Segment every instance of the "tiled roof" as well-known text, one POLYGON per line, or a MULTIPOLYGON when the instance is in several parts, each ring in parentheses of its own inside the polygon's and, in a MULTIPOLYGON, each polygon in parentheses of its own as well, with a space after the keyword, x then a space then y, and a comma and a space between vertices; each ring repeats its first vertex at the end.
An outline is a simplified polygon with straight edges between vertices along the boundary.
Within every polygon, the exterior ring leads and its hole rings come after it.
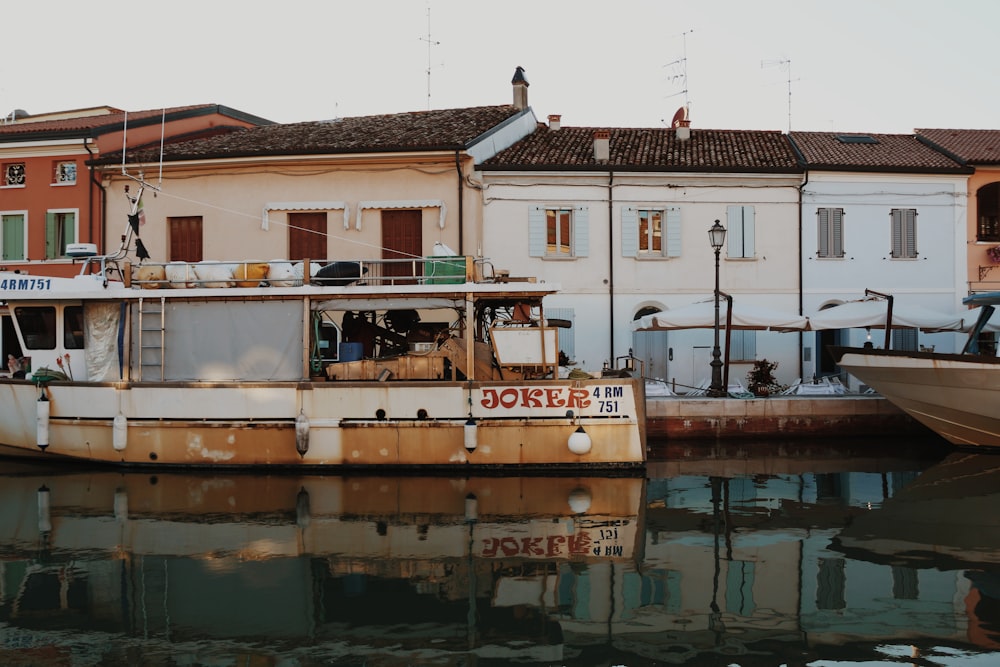
MULTIPOLYGON (((25 141, 37 136, 57 136, 61 135, 92 136, 105 132, 121 130, 126 118, 126 112, 121 112, 86 115, 70 118, 32 122, 30 116, 9 124, 0 124, 0 141, 8 140, 25 141)), ((127 112, 128 124, 140 124, 159 123, 164 115, 178 117, 215 112, 243 117, 247 115, 213 104, 204 104, 162 109, 127 112)), ((256 119, 268 123, 263 119, 256 119)))
POLYGON ((916 133, 966 163, 982 165, 993 164, 1000 164, 1000 130, 926 129, 917 129, 916 133))
POLYGON ((943 153, 924 144, 915 135, 859 133, 808 132, 792 131, 789 136, 801 154, 804 162, 811 169, 851 170, 858 171, 929 172, 964 172, 969 171, 960 164, 943 153))
POLYGON ((561 127, 553 131, 542 124, 534 133, 485 162, 480 167, 489 170, 535 170, 550 169, 573 170, 752 172, 798 173, 802 170, 785 135, 776 131, 749 131, 692 129, 688 139, 680 140, 672 128, 621 128, 561 127), (598 162, 594 156, 594 134, 599 131, 609 132, 609 160, 598 162))
MULTIPOLYGON (((252 128, 208 139, 174 144, 164 148, 164 161, 278 155, 303 155, 464 149, 486 132, 523 112, 510 105, 502 105, 343 118, 331 120, 272 125, 252 128)), ((160 159, 157 151, 129 152, 129 160, 146 162, 160 159)))

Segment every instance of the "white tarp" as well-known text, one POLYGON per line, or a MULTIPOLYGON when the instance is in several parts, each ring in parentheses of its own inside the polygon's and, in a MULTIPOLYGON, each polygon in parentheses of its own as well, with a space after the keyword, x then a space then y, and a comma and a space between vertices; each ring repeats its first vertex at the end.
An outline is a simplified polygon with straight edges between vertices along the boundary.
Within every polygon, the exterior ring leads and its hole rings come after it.
MULTIPOLYGON (((714 301, 705 301, 670 309, 644 316, 632 323, 632 331, 647 331, 704 328, 715 328, 715 308, 714 301)), ((771 309, 741 302, 735 302, 733 306, 732 329, 743 329, 785 331, 801 331, 807 329, 809 320, 803 316, 771 309)), ((721 328, 725 328, 727 323, 728 301, 720 298, 719 307, 719 323, 721 328)))
MULTIPOLYGON (((962 332, 970 332, 978 320, 982 307, 980 306, 962 312, 963 321, 962 332)), ((996 308, 993 314, 990 318, 984 330, 987 332, 1000 332, 1000 308, 996 308)))
MULTIPOLYGON (((808 316, 810 329, 815 330, 855 328, 885 328, 888 311, 888 302, 880 298, 849 302, 821 310, 808 316)), ((895 300, 893 304, 891 325, 893 329, 910 328, 917 328, 927 332, 942 331, 961 331, 963 324, 963 314, 944 313, 916 305, 904 305, 895 300)))

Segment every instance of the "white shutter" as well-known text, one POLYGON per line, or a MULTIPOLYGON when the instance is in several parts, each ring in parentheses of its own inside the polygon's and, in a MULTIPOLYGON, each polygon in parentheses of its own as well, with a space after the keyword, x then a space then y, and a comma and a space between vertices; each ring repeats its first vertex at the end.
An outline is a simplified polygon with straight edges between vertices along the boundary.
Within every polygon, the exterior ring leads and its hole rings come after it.
POLYGON ((743 256, 749 258, 755 256, 755 209, 751 206, 742 207, 743 219, 743 256))
POLYGON ((679 208, 669 208, 666 212, 666 253, 668 257, 679 257, 681 254, 681 220, 679 208))
POLYGON ((539 206, 532 206, 529 210, 529 256, 534 257, 544 257, 546 248, 546 216, 545 209, 539 206))
POLYGON ((621 212, 621 251, 623 257, 636 257, 638 254, 638 220, 637 209, 630 207, 622 207, 621 212))
POLYGON ((589 209, 586 207, 576 207, 573 212, 573 254, 577 257, 585 257, 589 256, 589 209))

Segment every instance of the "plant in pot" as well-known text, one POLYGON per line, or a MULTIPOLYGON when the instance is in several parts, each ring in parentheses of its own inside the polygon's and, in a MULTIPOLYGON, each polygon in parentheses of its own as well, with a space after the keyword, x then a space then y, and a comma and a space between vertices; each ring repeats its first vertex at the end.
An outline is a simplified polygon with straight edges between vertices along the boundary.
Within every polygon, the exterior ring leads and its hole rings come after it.
POLYGON ((765 359, 755 360, 753 367, 747 373, 748 390, 757 396, 768 396, 781 390, 781 386, 777 381, 774 375, 774 371, 778 366, 778 362, 772 362, 765 359))
POLYGON ((1000 245, 995 245, 987 248, 986 252, 990 262, 994 264, 1000 264, 1000 245))

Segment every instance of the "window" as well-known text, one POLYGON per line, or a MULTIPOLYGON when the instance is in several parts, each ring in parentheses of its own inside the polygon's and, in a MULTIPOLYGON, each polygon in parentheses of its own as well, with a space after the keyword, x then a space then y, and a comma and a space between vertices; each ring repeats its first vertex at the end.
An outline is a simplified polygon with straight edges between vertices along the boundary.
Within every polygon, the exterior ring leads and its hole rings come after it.
POLYGON ((66 306, 63 312, 64 326, 64 347, 67 349, 84 349, 84 327, 83 306, 66 306))
POLYGON ((54 172, 54 178, 53 183, 59 185, 71 185, 76 183, 77 173, 77 167, 75 161, 63 161, 55 163, 54 172))
POLYGON ((917 214, 916 209, 891 209, 891 241, 892 245, 891 256, 895 258, 917 258, 916 235, 916 220, 917 214))
POLYGON ((0 218, 0 224, 2 224, 2 247, 2 257, 3 261, 22 260, 26 259, 25 214, 3 214, 0 218))
POLYGON ((727 206, 727 235, 728 243, 727 258, 751 258, 755 257, 754 234, 755 211, 752 206, 737 206, 727 206))
POLYGON ((201 216, 192 216, 188 217, 167 217, 169 240, 170 261, 198 262, 203 260, 203 222, 201 216))
POLYGON ((842 208, 821 208, 817 210, 818 232, 818 245, 817 256, 821 258, 840 258, 844 257, 843 242, 843 220, 844 212, 842 208))
POLYGON ((986 242, 1000 242, 1000 183, 991 183, 980 189, 977 193, 977 241, 986 242))
POLYGON ((625 206, 622 210, 622 255, 628 257, 679 257, 681 252, 680 208, 654 209, 640 209, 625 206))
POLYGON ((26 175, 25 163, 20 162, 14 163, 5 163, 3 166, 3 186, 8 187, 25 187, 26 175))
POLYGON ((45 259, 51 259, 66 256, 66 246, 75 242, 76 238, 76 216, 74 212, 49 211, 46 215, 46 232, 45 259))
POLYGON ((327 256, 327 212, 301 212, 288 214, 289 236, 289 259, 296 260, 308 259, 313 260, 324 260, 327 256))
POLYGON ((735 362, 754 361, 756 357, 756 331, 752 330, 747 330, 735 329, 730 332, 729 345, 730 345, 729 354, 730 362, 735 362))
POLYGON ((554 208, 532 207, 529 216, 529 255, 535 257, 563 258, 584 257, 588 255, 589 235, 588 209, 584 207, 560 207, 554 208))
POLYGON ((42 307, 15 307, 14 315, 22 332, 27 349, 33 350, 55 349, 56 343, 56 318, 55 307, 50 306, 42 307))

